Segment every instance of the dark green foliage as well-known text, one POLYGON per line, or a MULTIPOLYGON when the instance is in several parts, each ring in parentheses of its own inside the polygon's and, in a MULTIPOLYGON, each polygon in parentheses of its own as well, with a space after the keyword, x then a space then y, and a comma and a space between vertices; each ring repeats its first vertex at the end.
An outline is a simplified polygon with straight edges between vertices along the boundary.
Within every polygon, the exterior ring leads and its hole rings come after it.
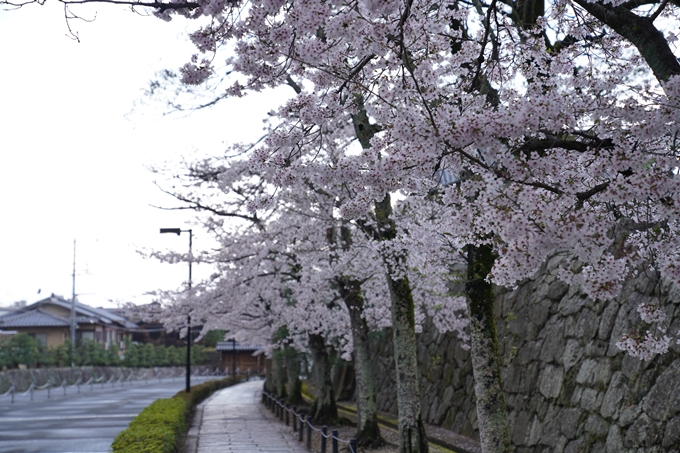
POLYGON ((156 358, 156 353, 154 345, 149 343, 143 345, 139 345, 139 357, 140 367, 151 367, 155 366, 156 358))
POLYGON ((208 348, 215 348, 218 342, 224 341, 225 331, 221 330, 210 330, 204 337, 201 341, 202 345, 208 348))
MULTIPOLYGON (((120 358, 118 346, 114 343, 110 344, 109 349, 104 349, 103 345, 95 343, 91 340, 84 340, 75 351, 71 342, 67 340, 55 348, 48 349, 39 345, 33 338, 26 334, 17 334, 9 339, 0 341, 0 367, 15 368, 20 364, 24 364, 30 367, 70 367, 73 362, 77 366, 123 366, 131 368, 144 368, 170 366, 183 366, 186 361, 186 349, 173 347, 157 346, 150 344, 138 345, 127 341, 124 359, 120 358)), ((198 365, 209 364, 210 358, 202 345, 194 345, 191 352, 192 356, 191 364, 198 365)))
POLYGON ((174 346, 168 346, 166 349, 168 357, 169 365, 174 366, 183 365, 184 363, 183 359, 182 351, 174 346))
POLYGON ((124 366, 133 368, 140 367, 140 354, 138 345, 130 343, 131 342, 126 342, 126 348, 125 355, 123 361, 124 366))
MULTIPOLYGON (((205 348, 200 345, 192 345, 191 350, 191 364, 196 365, 205 363, 207 357, 205 353, 205 348)), ((186 360, 185 358, 184 362, 185 364, 186 360)))
POLYGON ((153 365, 157 367, 169 366, 169 359, 168 348, 160 346, 161 347, 156 347, 154 357, 154 361, 153 365))
POLYGON ((84 340, 77 348, 76 360, 75 361, 77 366, 101 366, 106 364, 106 357, 107 355, 105 349, 100 345, 95 343, 91 340, 84 340))
POLYGON ((61 344, 55 348, 50 350, 54 356, 54 365, 61 367, 66 367, 71 366, 71 364, 74 359, 74 354, 75 352, 73 344, 71 340, 67 339, 61 344))
POLYGON ((14 368, 21 364, 31 366, 38 362, 39 356, 39 350, 37 342, 27 334, 21 333, 12 336, 9 340, 2 341, 0 344, 0 366, 6 366, 9 368, 14 368))
POLYGON ((49 367, 55 365, 55 354, 50 350, 46 347, 38 343, 38 359, 36 365, 38 367, 49 367))
POLYGON ((106 365, 111 366, 119 366, 122 362, 120 357, 119 350, 118 346, 114 343, 112 343, 107 351, 106 361, 106 365))

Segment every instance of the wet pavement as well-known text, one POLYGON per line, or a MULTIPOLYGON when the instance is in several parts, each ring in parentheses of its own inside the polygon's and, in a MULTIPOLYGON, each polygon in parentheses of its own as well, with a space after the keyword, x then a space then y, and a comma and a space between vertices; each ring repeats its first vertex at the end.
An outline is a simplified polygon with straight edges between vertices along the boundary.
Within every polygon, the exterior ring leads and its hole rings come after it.
POLYGON ((295 437, 288 427, 281 423, 260 403, 263 381, 252 381, 223 389, 198 406, 192 427, 187 438, 185 453, 307 453, 306 449, 295 437))
MULTIPOLYGON (((100 389, 96 384, 91 392, 89 386, 81 386, 81 393, 77 394, 75 389, 68 389, 65 397, 62 390, 52 390, 51 399, 46 400, 46 394, 36 392, 33 403, 27 396, 21 397, 17 396, 15 403, 11 404, 7 399, 0 400, 0 453, 108 453, 115 436, 124 429, 137 414, 157 398, 169 398, 184 388, 184 378, 177 378, 174 382, 169 379, 161 383, 157 381, 127 383, 122 387, 100 389)), ((196 383, 206 381, 208 378, 192 378, 196 383)))

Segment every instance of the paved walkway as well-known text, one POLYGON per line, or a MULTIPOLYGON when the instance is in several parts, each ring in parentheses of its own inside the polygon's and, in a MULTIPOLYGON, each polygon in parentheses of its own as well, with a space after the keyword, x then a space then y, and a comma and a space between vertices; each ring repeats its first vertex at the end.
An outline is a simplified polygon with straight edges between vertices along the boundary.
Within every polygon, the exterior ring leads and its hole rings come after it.
POLYGON ((214 394, 198 407, 186 442, 185 453, 307 453, 306 449, 294 436, 290 429, 280 422, 260 403, 263 381, 253 381, 226 388, 214 394))

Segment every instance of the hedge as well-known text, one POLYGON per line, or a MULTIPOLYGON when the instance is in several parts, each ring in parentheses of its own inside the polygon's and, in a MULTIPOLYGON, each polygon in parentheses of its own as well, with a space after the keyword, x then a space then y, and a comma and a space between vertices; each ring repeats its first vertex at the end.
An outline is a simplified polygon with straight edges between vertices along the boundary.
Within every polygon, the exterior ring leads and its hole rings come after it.
MULTIPOLYGON (((111 447, 112 453, 175 453, 179 451, 180 441, 187 431, 187 426, 195 406, 216 391, 232 385, 232 378, 212 381, 191 387, 191 393, 181 391, 171 398, 157 400, 143 410, 130 424, 128 428, 118 434, 111 447)), ((239 378, 237 382, 243 380, 239 378)))

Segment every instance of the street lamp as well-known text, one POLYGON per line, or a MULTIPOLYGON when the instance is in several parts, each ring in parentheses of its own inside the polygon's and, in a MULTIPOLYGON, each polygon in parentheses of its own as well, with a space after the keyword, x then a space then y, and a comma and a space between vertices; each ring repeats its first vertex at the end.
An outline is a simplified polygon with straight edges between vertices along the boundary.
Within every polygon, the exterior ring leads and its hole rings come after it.
MULTIPOLYGON (((189 276, 188 283, 189 299, 191 299, 192 283, 192 229, 182 230, 179 228, 160 228, 160 234, 171 233, 179 235, 183 232, 189 232, 189 276)), ((190 375, 191 367, 190 369, 191 351, 191 318, 189 314, 187 314, 187 339, 186 362, 186 387, 185 389, 186 393, 190 393, 191 382, 190 375)))

